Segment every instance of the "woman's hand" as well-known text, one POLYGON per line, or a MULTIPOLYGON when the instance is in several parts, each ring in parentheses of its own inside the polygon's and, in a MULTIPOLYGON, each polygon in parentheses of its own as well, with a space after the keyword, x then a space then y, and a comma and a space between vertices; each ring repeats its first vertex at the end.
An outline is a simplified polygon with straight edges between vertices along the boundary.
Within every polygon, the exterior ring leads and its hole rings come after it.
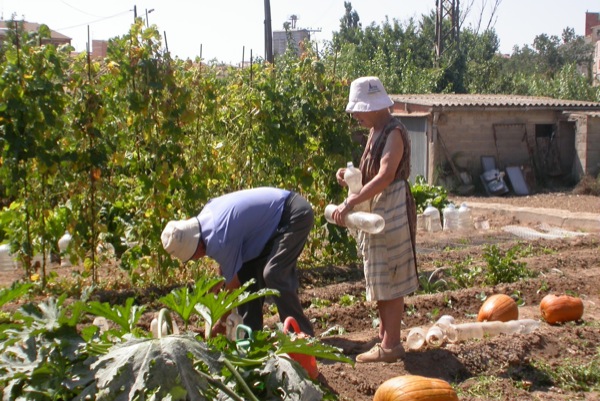
POLYGON ((346 170, 346 168, 341 168, 337 170, 336 174, 336 178, 339 185, 343 186, 347 186, 347 184, 344 179, 344 175, 346 170))
POLYGON ((350 194, 348 198, 344 202, 337 206, 336 210, 333 210, 332 217, 336 223, 336 225, 344 227, 346 226, 345 219, 349 212, 353 209, 354 199, 356 198, 356 194, 350 194))

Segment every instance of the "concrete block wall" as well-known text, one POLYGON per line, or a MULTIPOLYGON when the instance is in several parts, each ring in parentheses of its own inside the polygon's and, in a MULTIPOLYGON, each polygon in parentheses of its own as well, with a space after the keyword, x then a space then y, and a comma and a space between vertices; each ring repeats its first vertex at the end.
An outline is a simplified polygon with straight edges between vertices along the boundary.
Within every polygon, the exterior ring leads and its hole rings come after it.
POLYGON ((600 174, 600 117, 594 115, 588 118, 587 140, 586 165, 585 173, 590 174, 596 177, 600 174))
MULTIPOLYGON (((468 111, 454 111, 442 114, 438 120, 437 130, 446 145, 450 157, 461 155, 455 160, 459 168, 466 170, 477 177, 481 172, 480 156, 495 156, 498 167, 502 168, 511 165, 531 164, 527 143, 523 139, 526 129, 527 139, 535 151, 535 124, 554 124, 557 118, 554 111, 530 111, 524 110, 500 111, 470 110, 468 111), (508 124, 504 126, 496 127, 497 145, 494 141, 494 124, 508 124)), ((434 157, 434 166, 446 162, 446 156, 440 143, 434 131, 434 142, 436 142, 434 157)))

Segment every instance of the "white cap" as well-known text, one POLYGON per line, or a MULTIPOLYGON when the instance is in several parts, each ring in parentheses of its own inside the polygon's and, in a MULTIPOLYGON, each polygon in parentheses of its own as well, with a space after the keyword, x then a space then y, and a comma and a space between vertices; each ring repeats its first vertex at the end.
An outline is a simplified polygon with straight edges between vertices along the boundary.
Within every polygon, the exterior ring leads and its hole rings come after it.
POLYGON ((389 97, 379 78, 375 77, 362 77, 353 81, 350 86, 349 101, 346 107, 346 113, 379 111, 391 107, 394 103, 389 97))
POLYGON ((187 220, 169 221, 161 235, 161 239, 164 249, 171 255, 185 262, 189 261, 195 253, 199 243, 200 237, 200 225, 197 218, 195 217, 187 220))

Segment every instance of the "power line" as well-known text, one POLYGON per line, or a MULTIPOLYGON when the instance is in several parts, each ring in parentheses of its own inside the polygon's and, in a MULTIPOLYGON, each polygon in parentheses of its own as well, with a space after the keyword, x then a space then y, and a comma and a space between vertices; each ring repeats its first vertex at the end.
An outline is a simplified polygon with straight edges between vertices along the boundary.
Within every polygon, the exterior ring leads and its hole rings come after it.
POLYGON ((92 21, 67 27, 57 28, 56 30, 60 31, 61 30, 66 30, 83 26, 92 24, 117 17, 131 12, 131 10, 127 10, 111 16, 105 17, 92 21))
POLYGON ((63 0, 60 0, 62 3, 71 8, 83 14, 91 16, 97 18, 102 18, 101 16, 88 13, 82 10, 77 8, 63 0))

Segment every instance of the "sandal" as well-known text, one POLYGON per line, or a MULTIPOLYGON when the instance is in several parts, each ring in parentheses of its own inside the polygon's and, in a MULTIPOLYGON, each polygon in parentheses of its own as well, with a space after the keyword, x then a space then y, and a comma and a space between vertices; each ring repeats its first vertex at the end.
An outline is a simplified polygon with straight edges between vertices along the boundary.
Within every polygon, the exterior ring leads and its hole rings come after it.
POLYGON ((356 362, 361 363, 384 362, 391 363, 404 358, 405 352, 403 346, 400 344, 391 349, 386 349, 382 347, 380 343, 378 343, 370 350, 364 353, 359 354, 356 358, 356 362))

